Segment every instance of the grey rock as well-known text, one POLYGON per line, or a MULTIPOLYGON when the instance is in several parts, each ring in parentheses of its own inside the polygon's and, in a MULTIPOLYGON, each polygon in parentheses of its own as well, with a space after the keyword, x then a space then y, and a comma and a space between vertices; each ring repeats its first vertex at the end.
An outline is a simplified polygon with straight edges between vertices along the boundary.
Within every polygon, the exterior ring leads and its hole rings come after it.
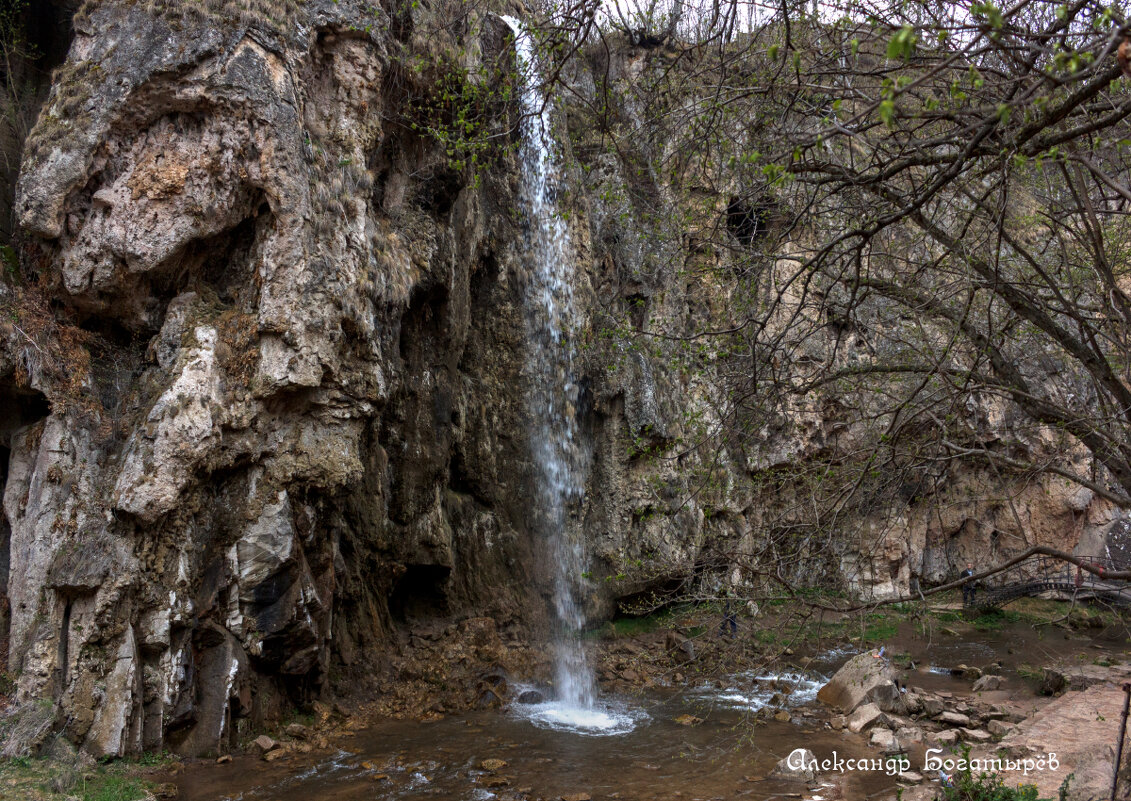
POLYGON ((866 697, 868 701, 875 703, 884 713, 892 713, 901 715, 909 712, 908 706, 904 699, 904 695, 894 681, 885 681, 870 688, 866 697))
POLYGON ((520 693, 516 699, 519 703, 526 704, 542 704, 545 700, 544 694, 536 689, 528 689, 520 693))
POLYGON ((896 738, 891 729, 879 727, 872 729, 869 744, 873 747, 881 748, 886 751, 893 750, 896 746, 896 738))
POLYGON ((967 727, 970 725, 970 718, 966 715, 952 711, 945 711, 936 717, 940 722, 950 726, 967 727))
POLYGON ((992 738, 989 732, 979 729, 963 728, 961 731, 961 738, 967 742, 978 743, 984 743, 990 741, 992 738))
POLYGON ((266 753, 279 747, 279 744, 270 737, 266 735, 260 735, 253 741, 253 745, 262 753, 266 753))
POLYGON ((801 781, 814 781, 817 776, 816 766, 818 762, 813 752, 803 748, 798 748, 777 762, 770 774, 771 778, 787 779, 801 781))
POLYGON ((973 692, 993 691, 1001 688, 1004 684, 1004 678, 997 675, 984 674, 973 683, 973 692))
POLYGON ((1013 726, 1000 720, 990 720, 987 724, 986 729, 991 735, 998 736, 1003 736, 1012 730, 1013 726))
POLYGON ((857 708, 848 716, 847 723, 848 730, 854 733, 861 732, 874 723, 879 718, 882 713, 875 704, 869 703, 857 708))
POLYGON ((932 733, 928 735, 928 740, 944 745, 952 745, 958 742, 959 738, 959 733, 952 729, 932 733))
POLYGON ((895 732, 895 736, 900 745, 905 747, 910 744, 915 744, 922 743, 924 739, 924 734, 921 728, 913 726, 905 726, 898 728, 895 732))

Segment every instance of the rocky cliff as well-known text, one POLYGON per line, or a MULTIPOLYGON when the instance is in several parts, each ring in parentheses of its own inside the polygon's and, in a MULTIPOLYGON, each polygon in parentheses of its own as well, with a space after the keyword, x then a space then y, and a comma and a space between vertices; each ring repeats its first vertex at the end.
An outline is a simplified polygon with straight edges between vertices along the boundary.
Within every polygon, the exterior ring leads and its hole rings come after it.
MULTIPOLYGON (((20 270, 0 285, 4 490, 3 554, 7 561, 8 667, 18 683, 5 753, 20 754, 56 730, 98 757, 165 748, 192 755, 225 751, 247 728, 336 690, 387 692, 393 683, 429 679, 405 664, 410 651, 448 632, 467 641, 444 656, 473 679, 479 666, 538 663, 524 644, 545 628, 551 582, 542 544, 531 532, 532 485, 523 312, 523 235, 510 33, 491 9, 440 3, 379 7, 357 0, 210 0, 199 2, 90 2, 75 15, 73 43, 25 147, 14 207, 20 270)), ((755 479, 829 448, 845 424, 812 398, 742 443, 688 447, 721 419, 723 361, 690 372, 670 348, 648 348, 609 332, 654 326, 685 335, 730 315, 729 298, 739 283, 688 237, 643 238, 634 199, 663 204, 664 185, 626 156, 585 149, 576 130, 561 140, 573 169, 567 198, 582 312, 580 424, 593 451, 585 505, 574 518, 589 542, 594 574, 579 578, 593 620, 611 614, 618 601, 701 574, 740 585, 753 573, 726 569, 726 553, 758 551, 780 491, 755 479), (713 279, 683 268, 710 259, 713 279)), ((1084 535, 1101 544, 1115 520, 1110 504, 1048 478, 1024 488, 1013 506, 965 490, 987 480, 974 470, 936 493, 946 510, 910 495, 845 518, 845 542, 828 564, 858 590, 905 591, 912 575, 941 579, 966 555, 994 550, 1003 536, 1073 545, 1084 535)), ((614 56, 613 73, 630 82, 644 56, 628 47, 614 56)), ((581 68, 569 77, 581 97, 597 90, 581 68)), ((716 192, 707 206, 726 214, 727 195, 716 192)))

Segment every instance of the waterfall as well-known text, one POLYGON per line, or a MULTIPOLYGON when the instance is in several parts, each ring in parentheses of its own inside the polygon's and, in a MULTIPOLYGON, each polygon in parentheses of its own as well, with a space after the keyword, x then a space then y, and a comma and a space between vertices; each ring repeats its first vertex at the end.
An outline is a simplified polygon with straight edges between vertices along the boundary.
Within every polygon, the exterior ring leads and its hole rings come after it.
POLYGON ((578 508, 583 496, 587 460, 580 442, 576 414, 578 390, 573 371, 574 340, 577 326, 577 312, 573 295, 575 258, 568 228, 555 202, 560 189, 559 164, 552 130, 551 105, 539 89, 539 65, 533 38, 514 17, 503 17, 514 33, 520 81, 522 201, 527 219, 527 237, 524 263, 529 371, 530 375, 531 449, 538 473, 537 530, 546 538, 549 554, 555 565, 553 599, 559 626, 554 640, 556 689, 560 705, 581 710, 594 709, 595 681, 579 636, 585 619, 574 588, 587 567, 584 544, 569 524, 570 510, 578 508))

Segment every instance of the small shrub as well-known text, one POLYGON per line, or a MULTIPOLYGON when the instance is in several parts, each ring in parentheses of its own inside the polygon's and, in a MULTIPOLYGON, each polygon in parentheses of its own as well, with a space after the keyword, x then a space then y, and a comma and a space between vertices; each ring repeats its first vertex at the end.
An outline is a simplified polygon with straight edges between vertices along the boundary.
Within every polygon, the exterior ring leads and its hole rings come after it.
POLYGON ((942 788, 942 801, 1051 801, 1051 799, 1040 799, 1035 785, 1019 785, 1015 787, 1008 787, 999 775, 983 773, 975 775, 968 770, 953 775, 951 784, 942 788))

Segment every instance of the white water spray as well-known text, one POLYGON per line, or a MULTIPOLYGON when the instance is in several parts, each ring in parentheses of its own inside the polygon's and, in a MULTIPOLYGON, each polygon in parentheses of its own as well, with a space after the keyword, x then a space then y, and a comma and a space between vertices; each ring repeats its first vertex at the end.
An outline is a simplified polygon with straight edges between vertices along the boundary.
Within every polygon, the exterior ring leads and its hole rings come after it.
POLYGON ((531 718, 541 724, 589 733, 612 733, 631 729, 631 719, 609 708, 597 708, 595 680, 580 639, 585 614, 577 600, 575 585, 587 568, 584 544, 569 524, 570 510, 577 508, 583 497, 587 458, 581 446, 576 414, 579 391, 572 368, 577 317, 573 293, 575 260, 568 228, 555 202, 561 185, 552 129, 551 104, 540 92, 539 65, 533 38, 514 17, 502 17, 513 31, 520 79, 522 197, 527 218, 527 251, 524 259, 527 334, 530 345, 527 361, 531 379, 530 410, 534 425, 531 433, 531 448, 538 471, 537 529, 545 536, 556 568, 553 597, 560 628, 554 640, 557 700, 531 709, 531 718))

